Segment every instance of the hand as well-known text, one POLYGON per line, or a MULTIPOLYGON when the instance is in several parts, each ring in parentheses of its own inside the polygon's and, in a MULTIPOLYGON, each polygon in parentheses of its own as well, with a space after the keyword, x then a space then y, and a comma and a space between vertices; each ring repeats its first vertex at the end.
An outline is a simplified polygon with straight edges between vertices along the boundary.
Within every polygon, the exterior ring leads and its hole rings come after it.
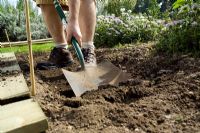
POLYGON ((67 41, 70 45, 71 43, 72 36, 74 36, 78 42, 81 47, 82 43, 82 36, 79 25, 78 21, 69 21, 67 27, 66 31, 67 37, 67 41))

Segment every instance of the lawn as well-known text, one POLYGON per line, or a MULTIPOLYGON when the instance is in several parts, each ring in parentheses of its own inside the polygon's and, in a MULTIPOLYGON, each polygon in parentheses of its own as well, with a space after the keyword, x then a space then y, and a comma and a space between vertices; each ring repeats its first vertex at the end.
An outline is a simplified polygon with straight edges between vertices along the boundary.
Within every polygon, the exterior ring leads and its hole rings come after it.
MULTIPOLYGON (((27 53, 28 51, 28 45, 24 45, 22 46, 15 46, 11 48, 10 47, 0 48, 0 53, 10 52, 21 53, 27 53)), ((32 45, 33 51, 34 52, 45 52, 43 51, 47 52, 51 50, 53 46, 53 43, 46 43, 44 44, 34 44, 32 45)))

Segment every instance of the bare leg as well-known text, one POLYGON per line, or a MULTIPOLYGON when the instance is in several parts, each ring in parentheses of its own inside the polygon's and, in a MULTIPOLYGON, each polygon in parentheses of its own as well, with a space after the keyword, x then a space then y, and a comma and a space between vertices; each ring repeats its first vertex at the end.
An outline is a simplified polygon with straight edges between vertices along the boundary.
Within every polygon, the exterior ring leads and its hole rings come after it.
MULTIPOLYGON (((47 4, 41 4, 40 6, 41 8, 45 23, 48 29, 48 30, 53 38, 54 41, 56 45, 52 50, 49 57, 49 61, 53 63, 59 67, 65 67, 72 63, 73 62, 73 58, 72 58, 71 54, 67 48, 66 34, 64 30, 64 28, 60 19, 58 15, 54 6, 55 5, 47 4)), ((44 67, 48 67, 50 64, 48 63, 44 65, 44 67)))
MULTIPOLYGON (((81 0, 80 6, 79 17, 79 23, 82 35, 82 42, 93 42, 94 35, 96 23, 96 7, 95 0, 81 0)), ((83 44, 84 46, 84 43, 83 44)))
POLYGON ((67 44, 65 36, 64 28, 60 19, 55 9, 54 5, 46 4, 41 4, 40 6, 42 11, 43 17, 48 30, 50 33, 52 37, 56 44, 67 44))
POLYGON ((94 35, 95 31, 96 21, 96 5, 95 0, 81 0, 80 6, 79 17, 79 22, 80 28, 82 35, 82 50, 86 64, 84 65, 89 66, 96 66, 96 60, 94 48, 95 50, 95 48, 93 44, 94 35))
MULTIPOLYGON (((85 42, 93 41, 95 29, 96 23, 96 8, 95 1, 93 0, 81 0, 80 10, 79 19, 79 23, 82 35, 82 41, 85 42)), ((41 4, 40 6, 41 8, 45 23, 48 29, 56 44, 62 44, 67 43, 66 40, 66 38, 63 26, 57 13, 55 9, 54 5, 41 4)))

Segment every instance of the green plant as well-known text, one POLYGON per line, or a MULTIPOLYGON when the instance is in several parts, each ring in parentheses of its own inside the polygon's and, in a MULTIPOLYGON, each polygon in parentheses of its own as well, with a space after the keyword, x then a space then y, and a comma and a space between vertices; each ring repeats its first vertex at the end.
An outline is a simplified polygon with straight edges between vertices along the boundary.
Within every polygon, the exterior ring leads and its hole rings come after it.
MULTIPOLYGON (((19 0, 17 3, 16 7, 5 1, 6 2, 0 1, 4 3, 0 4, 0 42, 8 41, 7 40, 4 30, 5 29, 8 31, 9 37, 11 41, 27 40, 26 39, 26 29, 25 25, 26 25, 24 9, 23 4, 23 0, 19 0)), ((49 35, 43 22, 41 14, 38 13, 38 9, 34 7, 33 6, 32 1, 30 1, 30 15, 31 23, 32 39, 34 39, 47 38, 49 35)))
POLYGON ((145 13, 156 18, 165 18, 166 14, 171 10, 171 5, 177 0, 137 0, 136 5, 134 11, 136 13, 145 13))
POLYGON ((173 10, 174 8, 173 14, 173 18, 171 23, 166 25, 166 29, 162 32, 159 42, 158 47, 159 50, 162 50, 167 51, 171 53, 178 52, 191 52, 200 55, 200 29, 200 4, 196 3, 191 0, 177 0, 173 5, 173 10))
POLYGON ((160 12, 161 7, 157 1, 158 0, 151 0, 149 3, 147 10, 148 15, 152 16, 156 18, 159 18, 161 15, 161 10, 160 12))
POLYGON ((126 11, 126 9, 122 7, 120 17, 116 17, 115 15, 109 16, 98 16, 95 37, 95 43, 97 47, 101 46, 112 47, 120 43, 122 44, 129 43, 136 41, 150 41, 155 40, 159 32, 162 27, 155 19, 151 18, 151 21, 148 17, 141 14, 137 15, 133 15, 131 10, 126 11))
POLYGON ((97 3, 101 4, 98 7, 100 8, 100 12, 104 14, 115 14, 115 16, 120 16, 121 12, 120 10, 121 8, 125 8, 127 10, 133 10, 135 6, 136 2, 136 0, 99 0, 101 1, 97 3))
POLYGON ((183 6, 183 5, 190 4, 190 6, 193 2, 193 0, 176 0, 178 1, 174 2, 173 7, 173 9, 177 9, 183 6))

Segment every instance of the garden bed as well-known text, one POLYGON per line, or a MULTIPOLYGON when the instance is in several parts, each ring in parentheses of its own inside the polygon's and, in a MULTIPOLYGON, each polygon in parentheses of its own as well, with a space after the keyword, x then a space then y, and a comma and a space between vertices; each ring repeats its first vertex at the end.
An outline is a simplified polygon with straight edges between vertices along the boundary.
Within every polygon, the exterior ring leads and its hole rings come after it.
MULTIPOLYGON (((190 133, 198 132, 200 128, 200 59, 195 59, 189 56, 184 55, 170 56, 162 54, 151 54, 152 45, 141 45, 140 46, 117 49, 98 49, 97 54, 98 62, 105 60, 108 60, 125 71, 131 73, 132 77, 127 83, 121 83, 119 87, 105 86, 100 87, 98 90, 87 92, 79 98, 75 97, 70 87, 60 69, 48 70, 36 70, 36 80, 37 94, 35 98, 39 102, 49 121, 49 127, 48 132, 114 132, 118 133, 127 132, 180 132, 190 133)), ((17 54, 18 61, 30 87, 30 82, 27 61, 27 55, 21 54, 17 54)), ((49 53, 34 53, 35 63, 42 61, 47 60, 49 53)), ((76 61, 75 64, 67 69, 72 71, 80 65, 76 61)))

